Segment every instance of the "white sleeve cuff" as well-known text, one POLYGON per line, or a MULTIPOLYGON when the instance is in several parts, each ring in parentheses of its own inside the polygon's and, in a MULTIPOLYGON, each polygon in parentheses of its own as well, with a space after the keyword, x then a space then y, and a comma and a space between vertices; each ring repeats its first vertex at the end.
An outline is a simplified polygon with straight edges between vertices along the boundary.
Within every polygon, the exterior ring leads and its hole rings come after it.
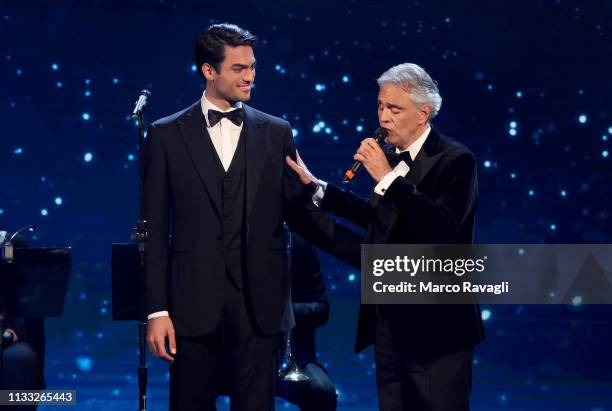
POLYGON ((160 312, 155 312, 151 314, 148 315, 148 320, 150 320, 157 317, 161 317, 164 316, 169 317, 169 312, 167 311, 158 311, 160 312))
POLYGON ((324 196, 326 188, 327 188, 327 182, 320 180, 318 180, 318 185, 317 189, 313 195, 312 198, 313 203, 314 203, 318 208, 324 196))
POLYGON ((390 185, 394 182, 397 177, 405 177, 410 169, 408 165, 402 160, 393 170, 383 177, 375 187, 374 192, 382 197, 385 194, 390 185))

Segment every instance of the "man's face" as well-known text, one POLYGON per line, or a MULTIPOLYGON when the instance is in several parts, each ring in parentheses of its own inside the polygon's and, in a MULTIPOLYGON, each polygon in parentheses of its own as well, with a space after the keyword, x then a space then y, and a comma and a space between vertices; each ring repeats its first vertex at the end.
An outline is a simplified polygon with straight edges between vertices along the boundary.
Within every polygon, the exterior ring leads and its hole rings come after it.
POLYGON ((213 81, 208 81, 207 90, 213 92, 217 98, 223 99, 231 102, 242 101, 244 102, 250 99, 251 88, 254 82, 256 61, 254 55, 252 46, 243 46, 233 47, 225 46, 225 59, 220 65, 218 72, 207 64, 203 66, 204 73, 207 80, 215 80, 213 81))
POLYGON ((386 83, 380 86, 378 97, 378 117, 380 126, 384 128, 388 131, 388 136, 386 142, 402 149, 407 148, 410 144, 416 140, 423 131, 429 115, 430 109, 428 106, 417 107, 410 97, 410 94, 398 85, 391 83, 386 83))

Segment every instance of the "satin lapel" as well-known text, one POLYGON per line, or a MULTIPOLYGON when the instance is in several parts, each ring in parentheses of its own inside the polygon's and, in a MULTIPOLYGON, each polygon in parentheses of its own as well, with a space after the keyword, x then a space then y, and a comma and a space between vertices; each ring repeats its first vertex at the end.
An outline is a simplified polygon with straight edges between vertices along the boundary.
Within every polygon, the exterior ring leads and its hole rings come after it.
POLYGON ((429 172, 431 169, 440 158, 442 153, 439 152, 438 146, 440 138, 439 132, 432 124, 430 133, 421 149, 414 160, 413 165, 406 176, 407 179, 417 186, 429 172))
POLYGON ((265 124, 269 121, 261 117, 257 112, 247 105, 243 104, 244 112, 244 134, 246 146, 246 190, 247 220, 249 220, 253 207, 254 202, 262 175, 265 163, 266 156, 271 139, 265 138, 265 124))
POLYGON ((215 189, 215 166, 210 155, 210 149, 214 150, 206 126, 206 121, 202 112, 200 101, 191 106, 178 122, 181 135, 187 147, 190 156, 209 196, 217 214, 220 214, 221 201, 215 189))

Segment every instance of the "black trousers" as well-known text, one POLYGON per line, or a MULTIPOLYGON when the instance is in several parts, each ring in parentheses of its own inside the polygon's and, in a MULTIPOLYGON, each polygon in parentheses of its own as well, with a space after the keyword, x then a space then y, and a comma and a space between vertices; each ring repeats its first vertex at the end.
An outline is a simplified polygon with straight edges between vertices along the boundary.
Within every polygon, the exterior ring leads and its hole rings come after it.
POLYGON ((423 361, 415 360, 414 353, 409 352, 394 341, 389 331, 387 321, 378 315, 375 349, 376 377, 380 411, 468 411, 472 380, 472 371, 473 351, 469 350, 452 353, 431 360, 423 361))
POLYGON ((282 336, 262 336, 257 332, 249 315, 244 294, 227 280, 223 292, 224 297, 221 319, 213 334, 196 337, 185 337, 177 336, 177 353, 174 361, 170 368, 170 411, 207 411, 216 409, 215 403, 218 394, 227 394, 230 398, 230 409, 238 411, 269 411, 274 409, 275 378, 277 369, 277 354, 282 336))

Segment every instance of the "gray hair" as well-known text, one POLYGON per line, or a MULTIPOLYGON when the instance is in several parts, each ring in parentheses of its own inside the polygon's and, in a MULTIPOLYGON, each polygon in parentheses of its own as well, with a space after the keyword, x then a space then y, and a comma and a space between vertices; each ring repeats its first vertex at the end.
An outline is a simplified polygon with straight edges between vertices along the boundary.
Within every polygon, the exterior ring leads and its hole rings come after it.
POLYGON ((428 120, 430 120, 438 114, 442 103, 442 97, 440 96, 437 84, 423 68, 413 63, 404 63, 395 66, 384 72, 377 80, 379 86, 388 83, 396 84, 401 87, 410 94, 411 100, 419 107, 426 105, 431 106, 431 112, 428 120))

